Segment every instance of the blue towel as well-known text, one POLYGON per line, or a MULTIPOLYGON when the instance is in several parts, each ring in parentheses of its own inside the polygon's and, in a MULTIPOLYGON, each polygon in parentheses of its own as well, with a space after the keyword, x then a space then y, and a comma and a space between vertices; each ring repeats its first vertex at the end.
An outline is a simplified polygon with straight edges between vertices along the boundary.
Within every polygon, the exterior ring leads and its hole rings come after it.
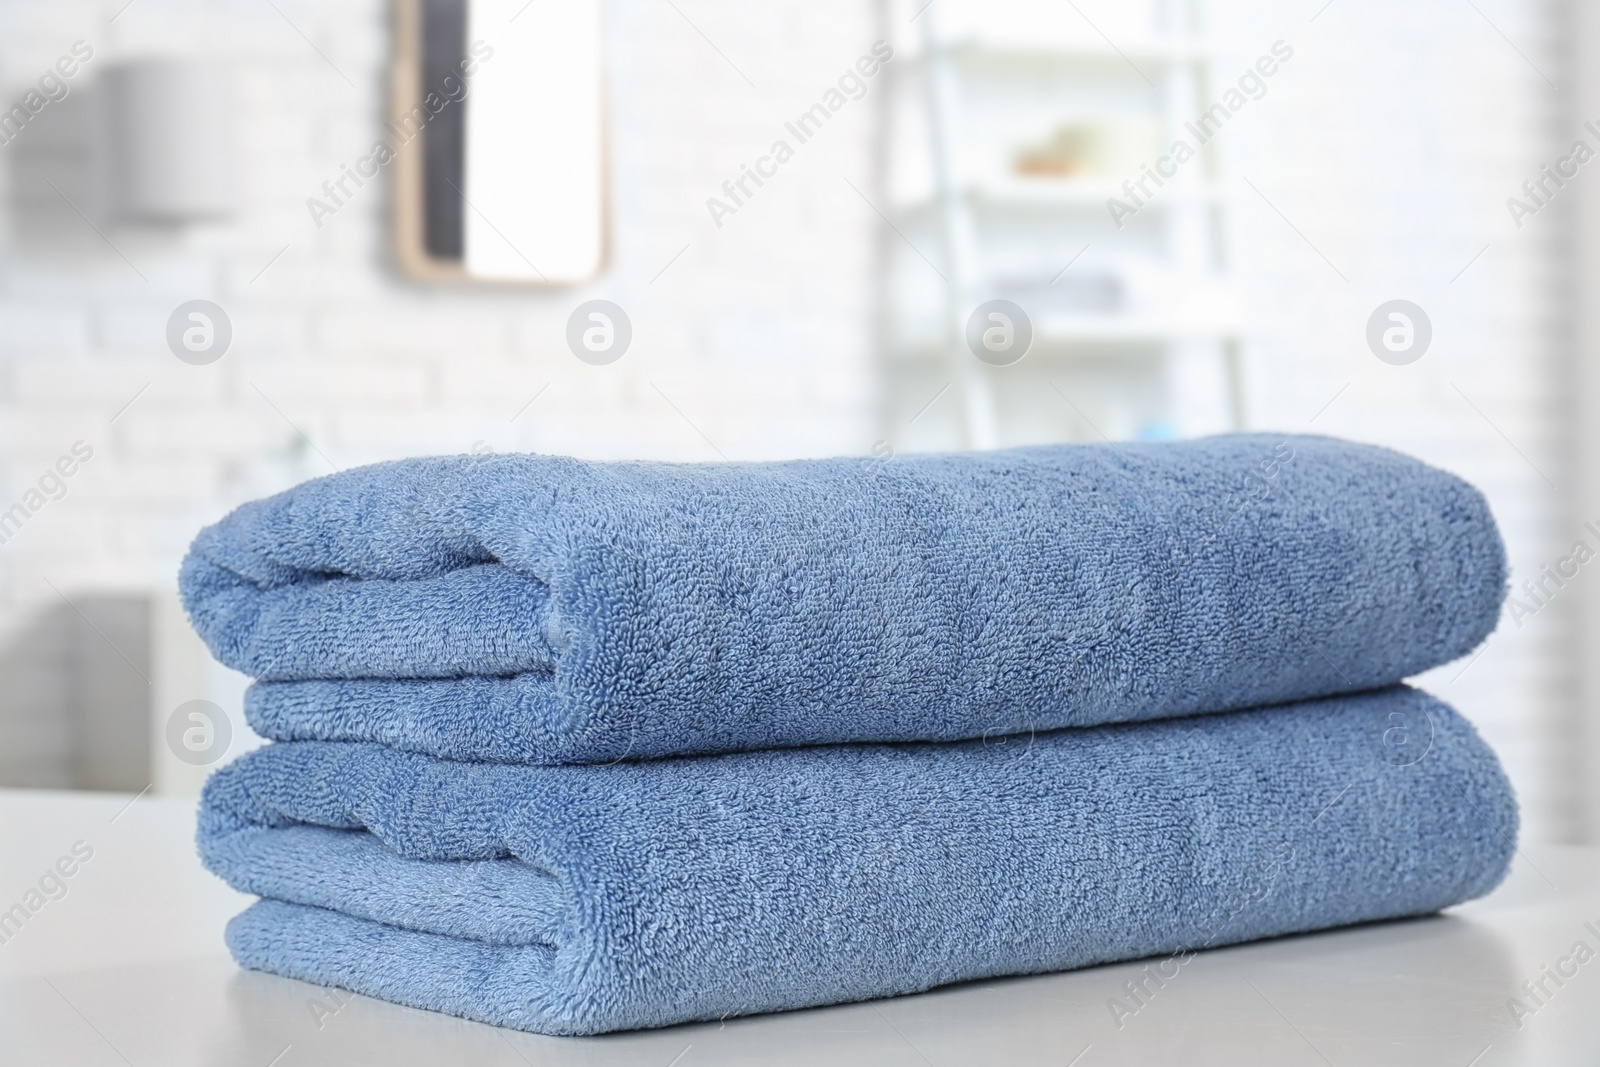
POLYGON ((557 764, 847 741, 949 740, 1251 707, 1388 685, 1467 653, 1494 628, 1507 579, 1503 548, 1483 496, 1458 478, 1388 450, 1325 438, 1238 435, 1178 443, 1040 447, 982 454, 727 465, 605 464, 523 455, 408 460, 341 473, 243 507, 197 536, 180 579, 193 624, 222 662, 262 679, 246 704, 252 725, 268 738, 373 741, 453 759, 557 764))
POLYGON ((1063 969, 1436 910, 1488 892, 1504 877, 1518 820, 1510 789, 1492 753, 1458 714, 1422 693, 1399 688, 1278 708, 961 743, 822 747, 592 766, 538 767, 453 763, 367 743, 274 743, 220 770, 205 788, 198 838, 204 862, 238 889, 266 897, 230 923, 227 943, 242 965, 511 1027, 553 1034, 585 1034, 900 994, 967 979, 1063 969))

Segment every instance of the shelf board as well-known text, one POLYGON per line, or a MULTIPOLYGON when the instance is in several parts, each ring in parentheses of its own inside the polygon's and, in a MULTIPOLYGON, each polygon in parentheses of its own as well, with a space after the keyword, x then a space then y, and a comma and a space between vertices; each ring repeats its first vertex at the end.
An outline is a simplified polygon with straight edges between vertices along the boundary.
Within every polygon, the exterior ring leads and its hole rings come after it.
POLYGON ((1238 336, 1237 324, 1228 320, 1188 320, 1142 315, 1042 314, 1035 318, 1035 342, 1057 343, 1098 342, 1161 343, 1200 339, 1226 340, 1238 336))
MULTIPOLYGON (((1034 353, 1038 354, 1039 346, 1086 345, 1148 347, 1193 340, 1231 341, 1241 339, 1242 333, 1237 324, 1229 321, 1185 321, 1137 315, 1049 314, 1035 317, 1034 353)), ((900 363, 918 364, 942 361, 948 354, 938 343, 926 339, 902 349, 896 358, 900 363)), ((1052 355, 1072 355, 1057 352, 1052 355)))
MULTIPOLYGON (((989 207, 1006 207, 1035 209, 1069 207, 1103 208, 1109 197, 1127 198, 1120 185, 1105 181, 1034 179, 1010 179, 997 182, 976 183, 962 188, 961 195, 973 203, 989 207)), ((1166 186, 1140 210, 1165 210, 1170 208, 1223 203, 1227 195, 1221 187, 1211 183, 1166 186)), ((897 210, 907 214, 939 209, 935 199, 921 199, 897 205, 897 210)))
POLYGON ((1026 60, 1053 65, 1109 64, 1163 66, 1176 63, 1206 63, 1222 61, 1237 52, 1205 41, 1155 40, 1119 42, 1115 48, 1107 43, 1074 39, 1053 43, 1047 39, 1029 39, 973 34, 950 37, 938 45, 939 50, 959 62, 974 60, 1026 60))
MULTIPOLYGON (((1127 195, 1120 185, 1104 180, 1062 180, 1017 178, 972 185, 966 192, 969 197, 992 204, 1010 206, 1014 205, 1039 206, 1088 204, 1101 207, 1110 196, 1126 199, 1127 195)), ((1209 183, 1190 183, 1160 188, 1155 198, 1147 202, 1147 206, 1158 209, 1164 203, 1180 204, 1217 203, 1225 199, 1222 187, 1209 183)))

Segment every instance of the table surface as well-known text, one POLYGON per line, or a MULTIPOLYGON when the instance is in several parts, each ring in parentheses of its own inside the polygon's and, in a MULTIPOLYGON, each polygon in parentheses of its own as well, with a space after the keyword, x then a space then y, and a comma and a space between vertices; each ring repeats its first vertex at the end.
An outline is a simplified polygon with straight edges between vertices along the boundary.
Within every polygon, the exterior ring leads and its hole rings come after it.
POLYGON ((457 1064, 700 1067, 713 1064, 1034 1065, 1090 1067, 1115 1064, 1434 1065, 1456 1067, 1600 1063, 1600 849, 1526 846, 1519 852, 1507 883, 1491 896, 1431 918, 1353 928, 1199 953, 1131 1015, 1109 1006, 1150 961, 1105 966, 1064 974, 980 982, 876 1002, 593 1038, 550 1038, 510 1031, 236 968, 222 946, 222 926, 249 901, 202 870, 192 848, 194 809, 190 801, 94 794, 0 790, 0 914, 18 902, 42 906, 0 946, 0 1064, 146 1067, 457 1064))

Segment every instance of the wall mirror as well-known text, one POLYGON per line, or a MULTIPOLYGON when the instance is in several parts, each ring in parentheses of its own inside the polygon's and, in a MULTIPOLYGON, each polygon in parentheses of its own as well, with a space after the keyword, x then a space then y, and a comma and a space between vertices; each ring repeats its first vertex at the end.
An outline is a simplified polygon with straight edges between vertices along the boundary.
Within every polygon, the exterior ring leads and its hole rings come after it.
POLYGON ((589 282, 604 268, 608 253, 608 189, 600 0, 397 0, 393 86, 389 121, 369 155, 355 163, 362 180, 387 167, 394 172, 397 254, 403 270, 416 279, 432 282, 556 286, 589 282))

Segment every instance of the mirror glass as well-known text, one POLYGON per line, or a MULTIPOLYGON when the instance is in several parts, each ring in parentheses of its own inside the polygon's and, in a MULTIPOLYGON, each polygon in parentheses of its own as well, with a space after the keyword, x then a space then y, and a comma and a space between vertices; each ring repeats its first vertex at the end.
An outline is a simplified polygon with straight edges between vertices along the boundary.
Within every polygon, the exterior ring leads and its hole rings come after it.
POLYGON ((605 265, 607 238, 606 138, 599 0, 399 0, 390 144, 396 161, 397 246, 403 268, 423 280, 569 286, 593 279, 605 265))

